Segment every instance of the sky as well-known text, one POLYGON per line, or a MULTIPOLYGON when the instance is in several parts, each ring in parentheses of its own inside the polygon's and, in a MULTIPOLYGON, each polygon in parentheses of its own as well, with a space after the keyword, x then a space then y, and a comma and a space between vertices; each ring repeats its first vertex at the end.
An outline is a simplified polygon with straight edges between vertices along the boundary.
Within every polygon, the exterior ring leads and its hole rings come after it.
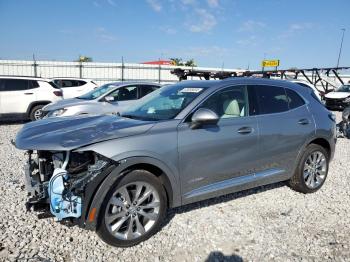
POLYGON ((280 68, 292 68, 327 67, 336 66, 342 34, 341 28, 346 29, 340 62, 340 66, 350 66, 350 0, 344 0, 296 0, 292 1, 282 0, 130 0, 25 0, 0 0, 0 59, 16 59, 27 60, 32 58, 34 53, 37 60, 73 61, 80 55, 92 57, 95 62, 120 62, 123 56, 125 62, 135 63, 176 57, 185 60, 193 58, 199 66, 208 67, 260 69, 261 59, 280 59, 281 63, 280 68))

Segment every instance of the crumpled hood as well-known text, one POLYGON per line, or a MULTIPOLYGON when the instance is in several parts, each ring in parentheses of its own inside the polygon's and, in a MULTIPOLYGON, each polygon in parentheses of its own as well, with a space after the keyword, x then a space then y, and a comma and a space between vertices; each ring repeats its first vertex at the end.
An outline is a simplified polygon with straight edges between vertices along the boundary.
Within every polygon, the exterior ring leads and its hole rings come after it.
POLYGON ((51 103, 47 105, 43 108, 43 111, 47 111, 47 112, 56 110, 73 106, 89 104, 94 100, 87 100, 75 98, 69 98, 71 99, 67 99, 61 100, 57 102, 51 103))
POLYGON ((112 115, 102 115, 98 116, 79 116, 54 118, 50 118, 28 123, 24 125, 17 135, 15 144, 16 148, 26 150, 40 150, 61 151, 72 150, 87 145, 106 140, 141 134, 147 132, 154 124, 154 122, 142 121, 119 117, 112 115))
POLYGON ((336 99, 340 99, 345 98, 349 96, 350 96, 350 93, 348 92, 331 92, 329 93, 328 93, 324 96, 327 98, 336 99))

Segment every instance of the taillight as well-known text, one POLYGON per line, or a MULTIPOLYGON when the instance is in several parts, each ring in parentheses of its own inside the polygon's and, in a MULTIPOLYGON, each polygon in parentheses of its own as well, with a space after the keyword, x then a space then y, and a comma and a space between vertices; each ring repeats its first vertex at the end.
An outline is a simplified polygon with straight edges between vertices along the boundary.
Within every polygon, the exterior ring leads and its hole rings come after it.
POLYGON ((53 91, 54 95, 62 97, 63 96, 62 91, 53 91))

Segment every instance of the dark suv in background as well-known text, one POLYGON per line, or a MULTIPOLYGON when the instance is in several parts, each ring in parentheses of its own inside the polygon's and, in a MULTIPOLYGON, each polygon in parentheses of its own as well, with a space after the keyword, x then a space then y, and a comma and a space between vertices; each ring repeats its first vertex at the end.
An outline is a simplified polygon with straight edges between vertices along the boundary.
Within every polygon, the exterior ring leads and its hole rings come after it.
POLYGON ((287 181, 290 187, 302 193, 312 193, 321 188, 327 177, 329 163, 334 153, 336 137, 334 116, 325 108, 310 89, 285 81, 248 78, 236 78, 219 81, 187 81, 163 87, 146 96, 121 116, 112 115, 56 118, 47 119, 25 125, 17 135, 16 144, 17 148, 28 150, 28 162, 26 166, 26 174, 30 195, 28 205, 47 203, 53 215, 59 220, 71 220, 82 227, 96 231, 103 240, 112 245, 124 247, 134 245, 148 238, 160 228, 167 209, 234 192, 281 181, 287 181))

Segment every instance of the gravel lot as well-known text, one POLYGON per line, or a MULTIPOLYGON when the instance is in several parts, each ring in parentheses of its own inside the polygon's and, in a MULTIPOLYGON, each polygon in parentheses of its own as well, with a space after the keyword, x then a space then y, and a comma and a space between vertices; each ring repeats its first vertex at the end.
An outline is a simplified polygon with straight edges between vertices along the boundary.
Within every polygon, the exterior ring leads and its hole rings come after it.
MULTIPOLYGON (((282 183, 234 194, 171 210, 166 223, 162 230, 149 240, 135 247, 125 249, 111 247, 103 243, 94 233, 74 227, 70 228, 54 222, 52 218, 38 220, 36 213, 26 213, 24 205, 26 197, 22 167, 24 163, 23 152, 15 149, 10 142, 23 124, 13 124, 0 124, 0 206, 1 210, 0 227, 0 260, 39 261, 181 261, 264 261, 268 260, 285 261, 327 261, 325 260, 350 261, 350 218, 349 214, 350 200, 350 140, 339 138, 334 160, 331 164, 328 178, 323 188, 315 194, 304 195, 293 191, 282 183)), ((336 113, 339 120, 341 113, 336 113)))

